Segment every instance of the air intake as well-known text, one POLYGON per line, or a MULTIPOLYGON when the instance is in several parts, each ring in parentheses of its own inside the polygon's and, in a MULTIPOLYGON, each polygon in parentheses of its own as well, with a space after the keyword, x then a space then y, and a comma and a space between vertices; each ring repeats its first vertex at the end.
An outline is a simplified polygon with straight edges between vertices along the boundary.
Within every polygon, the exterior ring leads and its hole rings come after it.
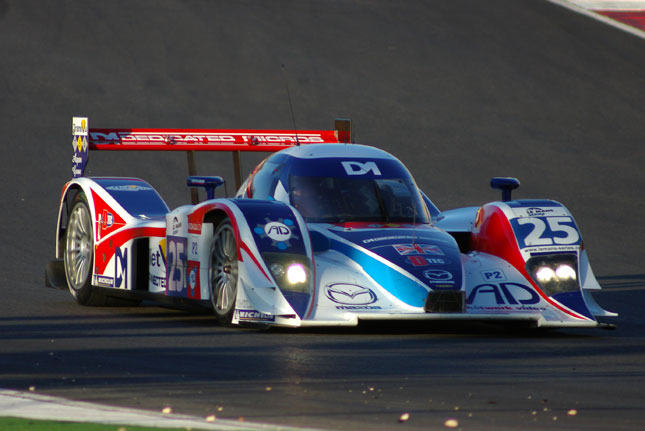
POLYGON ((461 313, 465 312, 465 292, 461 291, 430 291, 427 297, 424 308, 427 313, 461 313))

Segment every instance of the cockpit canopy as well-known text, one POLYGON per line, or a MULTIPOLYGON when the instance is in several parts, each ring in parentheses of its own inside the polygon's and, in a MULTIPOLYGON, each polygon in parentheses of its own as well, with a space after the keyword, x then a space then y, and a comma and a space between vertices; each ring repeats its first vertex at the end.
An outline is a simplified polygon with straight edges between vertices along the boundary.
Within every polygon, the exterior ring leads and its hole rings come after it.
POLYGON ((413 184, 403 178, 371 179, 328 177, 300 176, 290 176, 289 180, 290 190, 290 203, 297 208, 307 221, 318 222, 370 221, 377 222, 402 222, 413 223, 417 221, 422 222, 426 221, 425 212, 418 197, 418 193, 414 193, 413 184))
POLYGON ((308 222, 340 223, 344 222, 415 223, 428 223, 429 215, 420 193, 411 175, 400 161, 382 150, 358 145, 320 144, 295 147, 273 154, 263 161, 249 177, 237 196, 288 202, 294 206, 308 222))

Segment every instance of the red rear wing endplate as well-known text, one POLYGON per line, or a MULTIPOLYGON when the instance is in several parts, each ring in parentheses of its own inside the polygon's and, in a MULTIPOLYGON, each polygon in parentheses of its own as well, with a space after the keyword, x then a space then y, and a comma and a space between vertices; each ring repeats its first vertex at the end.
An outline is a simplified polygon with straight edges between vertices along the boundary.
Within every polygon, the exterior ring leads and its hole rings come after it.
POLYGON ((193 151, 229 151, 233 153, 236 189, 241 185, 240 151, 251 151, 274 152, 297 145, 317 143, 351 143, 351 120, 338 118, 335 122, 335 130, 302 131, 284 130, 229 130, 193 129, 89 129, 87 117, 73 117, 73 177, 83 176, 88 157, 89 150, 114 151, 128 150, 141 151, 186 151, 188 155, 189 175, 196 175, 193 151))

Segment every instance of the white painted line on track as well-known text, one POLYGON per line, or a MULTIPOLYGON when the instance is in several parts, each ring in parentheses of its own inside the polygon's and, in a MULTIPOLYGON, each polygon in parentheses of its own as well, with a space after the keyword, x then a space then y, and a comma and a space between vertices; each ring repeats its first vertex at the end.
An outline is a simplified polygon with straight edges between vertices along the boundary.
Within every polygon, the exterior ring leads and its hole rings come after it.
POLYGON ((607 17, 593 11, 595 9, 599 10, 603 9, 608 10, 638 10, 645 9, 645 1, 591 1, 577 0, 573 1, 565 0, 546 0, 548 1, 599 21, 636 36, 645 40, 645 32, 634 27, 607 17), (604 8, 600 6, 604 4, 604 8), (613 5, 610 8, 609 4, 613 5))
POLYGON ((303 428, 219 419, 209 422, 202 418, 187 415, 158 413, 156 412, 108 406, 86 402, 73 401, 62 398, 12 390, 0 390, 0 416, 32 419, 64 421, 137 426, 202 430, 231 431, 316 431, 310 428, 303 428))

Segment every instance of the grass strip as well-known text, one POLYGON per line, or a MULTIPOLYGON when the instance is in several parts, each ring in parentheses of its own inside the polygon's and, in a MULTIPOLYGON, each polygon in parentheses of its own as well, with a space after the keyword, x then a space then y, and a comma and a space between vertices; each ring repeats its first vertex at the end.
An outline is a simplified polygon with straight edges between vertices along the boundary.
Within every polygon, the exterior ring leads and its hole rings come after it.
POLYGON ((0 417, 0 430, 5 431, 185 431, 188 429, 199 431, 193 428, 170 428, 148 427, 125 425, 101 424, 44 420, 28 419, 9 417, 0 417))

